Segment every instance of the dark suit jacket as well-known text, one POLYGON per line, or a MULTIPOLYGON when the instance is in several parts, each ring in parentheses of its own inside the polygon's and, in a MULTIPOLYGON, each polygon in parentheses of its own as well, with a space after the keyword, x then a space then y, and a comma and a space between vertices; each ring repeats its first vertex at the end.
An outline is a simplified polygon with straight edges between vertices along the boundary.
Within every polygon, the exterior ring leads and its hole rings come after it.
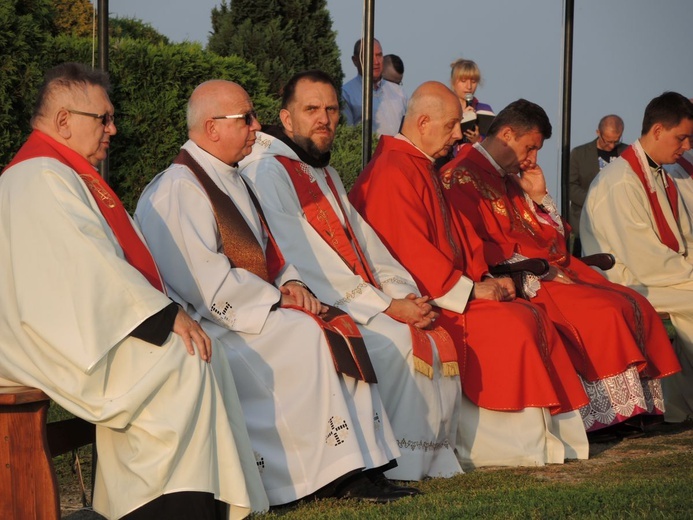
MULTIPOLYGON (((575 234, 579 234, 579 229, 580 215, 587 193, 590 184, 599 171, 599 167, 597 147, 597 139, 585 144, 575 147, 571 152, 570 157, 569 180, 569 197, 570 203, 569 222, 575 234)), ((618 156, 627 148, 626 144, 621 143, 616 148, 618 156)))

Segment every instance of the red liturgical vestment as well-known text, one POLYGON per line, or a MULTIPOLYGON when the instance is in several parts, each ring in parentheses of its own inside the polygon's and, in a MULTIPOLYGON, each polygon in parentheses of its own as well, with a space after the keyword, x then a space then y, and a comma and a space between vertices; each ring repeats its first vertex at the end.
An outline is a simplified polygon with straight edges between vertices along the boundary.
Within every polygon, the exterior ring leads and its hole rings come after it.
POLYGON ((679 365, 657 313, 645 298, 632 290, 610 282, 591 268, 567 252, 565 238, 558 226, 549 224, 548 214, 543 223, 538 217, 543 209, 526 198, 516 176, 503 173, 476 147, 466 147, 465 151, 441 169, 441 178, 445 196, 453 213, 460 213, 467 217, 482 240, 486 261, 493 266, 517 254, 527 257, 542 257, 561 270, 575 283, 566 284, 555 281, 542 281, 540 290, 532 302, 544 308, 563 337, 575 368, 585 381, 592 382, 625 373, 630 367, 635 367, 643 379, 660 378, 678 371, 679 365))
MULTIPOLYGON (((459 301, 460 311, 441 308, 439 323, 448 329, 456 344, 464 394, 477 406, 498 411, 520 410, 529 407, 548 407, 554 413, 566 412, 586 404, 587 400, 561 341, 544 312, 536 306, 523 302, 497 302, 486 300, 473 300, 468 302, 459 301)), ((458 236, 441 201, 442 195, 429 158, 411 144, 401 139, 383 136, 372 160, 360 176, 350 194, 350 200, 379 235, 393 254, 410 272, 424 293, 430 295, 436 303, 465 279, 480 281, 489 269, 483 260, 482 244, 470 228, 464 228, 468 233, 458 236)))

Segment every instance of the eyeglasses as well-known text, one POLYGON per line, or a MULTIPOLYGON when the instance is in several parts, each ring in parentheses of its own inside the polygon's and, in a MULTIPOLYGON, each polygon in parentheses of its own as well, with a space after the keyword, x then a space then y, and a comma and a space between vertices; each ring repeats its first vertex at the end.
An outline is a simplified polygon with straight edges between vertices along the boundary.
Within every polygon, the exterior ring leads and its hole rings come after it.
POLYGON ((600 138, 606 145, 617 146, 620 144, 621 144, 621 139, 610 141, 605 140, 601 132, 599 132, 599 136, 600 138))
POLYGON ((109 113, 99 114, 80 111, 71 109, 66 109, 71 113, 91 117, 96 119, 100 119, 102 124, 104 127, 108 126, 114 122, 114 115, 109 113))
POLYGON ((239 114, 219 116, 214 116, 210 119, 220 120, 218 119, 243 119, 245 124, 248 126, 252 125, 253 121, 257 119, 257 114, 255 110, 251 110, 243 114, 239 114))

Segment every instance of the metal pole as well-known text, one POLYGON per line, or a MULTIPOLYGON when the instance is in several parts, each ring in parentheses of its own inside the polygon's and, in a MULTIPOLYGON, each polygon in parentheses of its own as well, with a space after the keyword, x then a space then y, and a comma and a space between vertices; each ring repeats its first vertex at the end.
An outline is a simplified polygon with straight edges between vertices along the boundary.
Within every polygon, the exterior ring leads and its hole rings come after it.
POLYGON ((364 0, 363 29, 363 39, 361 47, 361 53, 363 58, 362 67, 362 82, 363 86, 362 97, 362 166, 364 169, 370 160, 372 152, 372 106, 373 84, 372 76, 373 72, 374 25, 374 6, 375 0, 364 0))
MULTIPOLYGON (((106 73, 109 69, 108 64, 109 37, 108 32, 108 0, 98 0, 98 68, 106 73)), ((108 184, 109 180, 109 155, 99 164, 99 170, 102 177, 108 184)))
POLYGON ((570 147, 571 119, 572 79, 573 35, 574 0, 565 0, 564 4, 565 14, 564 26, 563 65, 562 127, 561 156, 561 208, 563 217, 567 220, 569 212, 569 169, 570 147))

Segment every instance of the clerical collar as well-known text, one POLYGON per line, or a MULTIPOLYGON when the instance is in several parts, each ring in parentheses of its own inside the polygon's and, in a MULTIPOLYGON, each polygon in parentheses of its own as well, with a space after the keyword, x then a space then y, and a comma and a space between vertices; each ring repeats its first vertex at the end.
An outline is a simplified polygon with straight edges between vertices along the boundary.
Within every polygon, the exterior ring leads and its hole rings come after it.
POLYGON ((645 154, 648 164, 651 168, 657 172, 661 172, 662 170, 662 166, 656 163, 643 149, 643 151, 645 154))
MULTIPOLYGON (((188 151, 192 156, 197 151, 203 154, 211 164, 214 170, 222 174, 229 175, 238 174, 238 164, 236 163, 230 165, 219 159, 214 155, 203 148, 192 140, 188 140, 182 147, 188 151)), ((195 159, 199 161, 196 157, 195 159)))
POLYGON ((294 151, 301 161, 312 167, 319 168, 325 168, 329 165, 331 154, 329 151, 316 158, 311 155, 298 145, 288 136, 287 136, 282 128, 276 125, 270 125, 268 126, 263 126, 262 131, 267 134, 279 140, 288 146, 294 151))
POLYGON ((433 163, 435 159, 427 154, 417 146, 408 138, 403 134, 402 133, 398 133, 395 137, 397 139, 402 140, 410 144, 419 151, 427 158, 433 163))

